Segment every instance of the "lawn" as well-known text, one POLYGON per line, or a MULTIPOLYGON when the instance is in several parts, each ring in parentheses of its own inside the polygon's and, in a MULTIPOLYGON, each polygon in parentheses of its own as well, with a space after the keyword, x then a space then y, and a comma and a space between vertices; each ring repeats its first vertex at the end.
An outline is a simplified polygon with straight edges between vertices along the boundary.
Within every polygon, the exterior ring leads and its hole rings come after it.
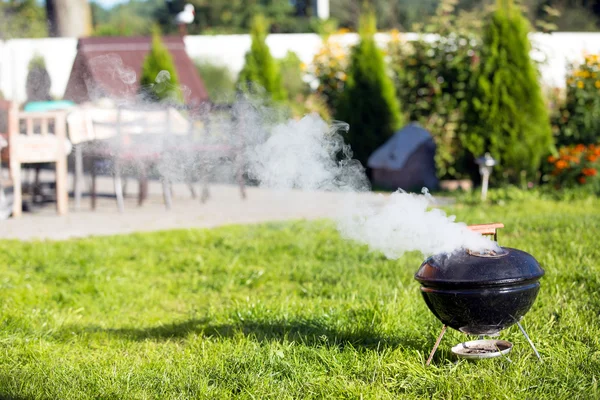
POLYGON ((479 398, 580 399, 600 398, 596 383, 600 377, 600 241, 600 199, 565 202, 538 200, 511 202, 502 206, 456 207, 452 210, 462 222, 475 223, 502 221, 507 227, 499 232, 499 243, 529 251, 547 270, 538 299, 522 322, 545 361, 540 364, 515 325, 500 335, 515 345, 509 357, 475 362, 455 360, 448 349, 468 337, 452 330, 447 333, 430 368, 423 365, 442 325, 425 306, 413 277, 423 258, 413 253, 393 262, 354 243, 342 241, 330 222, 271 223, 258 226, 237 226, 208 230, 189 230, 43 243, 0 242, 0 399, 101 399, 274 398, 479 398))

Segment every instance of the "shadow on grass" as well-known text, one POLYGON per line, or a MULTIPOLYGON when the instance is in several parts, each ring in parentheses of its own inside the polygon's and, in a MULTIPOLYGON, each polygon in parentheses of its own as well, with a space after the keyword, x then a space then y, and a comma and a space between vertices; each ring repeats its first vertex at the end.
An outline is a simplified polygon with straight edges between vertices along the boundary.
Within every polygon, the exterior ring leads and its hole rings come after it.
POLYGON ((230 338, 243 336, 261 343, 277 341, 292 341, 304 344, 308 346, 333 346, 341 348, 348 346, 382 350, 386 348, 402 347, 412 349, 421 349, 427 345, 427 338, 382 335, 371 330, 358 328, 339 330, 325 324, 321 321, 308 319, 284 321, 240 321, 234 324, 214 324, 208 319, 191 319, 183 322, 144 328, 135 328, 107 329, 96 327, 87 327, 82 330, 77 327, 72 327, 64 331, 64 337, 79 333, 93 336, 97 334, 121 337, 128 340, 141 341, 148 340, 161 341, 177 339, 183 339, 191 335, 200 335, 204 337, 221 338, 230 338))

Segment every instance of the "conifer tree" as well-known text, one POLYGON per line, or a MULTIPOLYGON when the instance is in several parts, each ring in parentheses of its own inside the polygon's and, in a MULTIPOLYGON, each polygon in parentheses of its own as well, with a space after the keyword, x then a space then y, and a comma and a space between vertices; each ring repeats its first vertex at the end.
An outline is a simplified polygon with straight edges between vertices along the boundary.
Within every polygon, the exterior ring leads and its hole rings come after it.
POLYGON ((531 47, 528 37, 529 23, 518 8, 512 4, 512 0, 497 0, 497 8, 491 15, 485 27, 479 74, 474 89, 476 93, 467 116, 471 132, 463 137, 463 142, 473 155, 477 156, 489 151, 499 162, 500 166, 495 170, 503 172, 504 177, 511 181, 516 181, 523 171, 532 175, 539 167, 543 156, 551 150, 553 140, 548 113, 542 94, 537 69, 529 55, 531 47))
POLYGON ((140 82, 140 88, 143 94, 147 96, 147 100, 154 101, 162 101, 167 100, 177 102, 182 100, 176 71, 172 57, 168 50, 160 38, 160 33, 158 29, 154 29, 152 39, 152 43, 150 51, 144 60, 140 82))
POLYGON ((241 90, 247 93, 252 93, 264 89, 274 101, 284 101, 287 96, 283 87, 278 64, 273 58, 267 45, 266 40, 268 25, 265 17, 259 14, 253 18, 251 29, 251 36, 252 40, 251 49, 245 54, 245 64, 238 78, 238 85, 241 90))
POLYGON ((378 48, 374 38, 376 31, 376 22, 374 13, 368 11, 361 16, 360 27, 360 41, 352 50, 350 58, 350 66, 344 92, 340 99, 337 112, 337 119, 348 123, 350 127, 347 137, 355 158, 365 166, 370 155, 391 136, 402 125, 402 117, 400 109, 400 103, 396 96, 393 82, 387 72, 382 51, 378 48))
POLYGON ((51 86, 51 79, 46 67, 44 58, 40 55, 35 55, 30 61, 28 67, 28 73, 26 83, 27 101, 47 101, 51 100, 50 90, 51 86))

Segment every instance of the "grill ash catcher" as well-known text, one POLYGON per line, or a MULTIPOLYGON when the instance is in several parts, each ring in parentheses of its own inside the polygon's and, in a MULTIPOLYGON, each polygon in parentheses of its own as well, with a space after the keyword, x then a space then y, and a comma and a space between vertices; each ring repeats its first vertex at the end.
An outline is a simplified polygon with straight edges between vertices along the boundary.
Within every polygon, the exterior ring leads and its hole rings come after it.
MULTIPOLYGON (((488 251, 481 253, 462 249, 451 254, 437 254, 425 260, 415 275, 415 279, 421 284, 421 292, 428 307, 443 324, 442 330, 429 356, 426 365, 430 364, 448 326, 469 335, 487 336, 497 336, 500 332, 516 323, 541 362, 541 358, 534 345, 519 322, 535 302, 540 286, 539 279, 544 275, 544 271, 534 257, 521 250, 501 246, 497 251, 488 251)), ((459 357, 474 359, 497 357, 509 352, 512 347, 511 343, 501 340, 478 340, 462 343, 452 348, 452 352, 459 357)), ((484 235, 492 235, 497 242, 497 229, 505 226, 501 223, 468 226, 470 229, 484 235)))

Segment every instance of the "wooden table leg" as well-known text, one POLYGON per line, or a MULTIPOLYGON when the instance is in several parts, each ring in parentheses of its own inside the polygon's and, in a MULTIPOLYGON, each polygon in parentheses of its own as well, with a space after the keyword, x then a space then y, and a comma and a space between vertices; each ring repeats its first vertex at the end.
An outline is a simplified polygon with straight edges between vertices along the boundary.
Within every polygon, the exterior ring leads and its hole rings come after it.
POLYGON ((79 144, 74 146, 75 156, 75 160, 74 183, 74 201, 76 210, 80 210, 81 206, 82 193, 83 185, 83 161, 82 146, 83 145, 79 144))
POLYGON ((19 163, 11 159, 10 164, 10 172, 12 177, 13 187, 13 218, 17 218, 21 217, 22 213, 22 190, 21 171, 21 167, 19 163))
POLYGON ((148 179, 145 170, 143 170, 139 179, 138 206, 142 206, 143 203, 147 197, 148 187, 148 179))
POLYGON ((94 210, 96 209, 96 201, 97 197, 96 186, 96 166, 95 164, 96 160, 94 159, 92 160, 91 173, 91 184, 90 193, 91 205, 91 209, 94 210))
POLYGON ((124 212, 124 200, 123 193, 122 180, 120 171, 117 169, 115 170, 114 179, 114 185, 117 203, 117 206, 120 213, 124 212))
POLYGON ((67 179, 68 175, 67 166, 67 161, 66 157, 60 157, 56 162, 56 192, 57 210, 59 215, 66 215, 68 211, 68 196, 67 179))
POLYGON ((165 207, 169 210, 171 209, 172 203, 171 190, 169 182, 167 179, 163 179, 162 182, 163 191, 163 195, 165 203, 165 207))

